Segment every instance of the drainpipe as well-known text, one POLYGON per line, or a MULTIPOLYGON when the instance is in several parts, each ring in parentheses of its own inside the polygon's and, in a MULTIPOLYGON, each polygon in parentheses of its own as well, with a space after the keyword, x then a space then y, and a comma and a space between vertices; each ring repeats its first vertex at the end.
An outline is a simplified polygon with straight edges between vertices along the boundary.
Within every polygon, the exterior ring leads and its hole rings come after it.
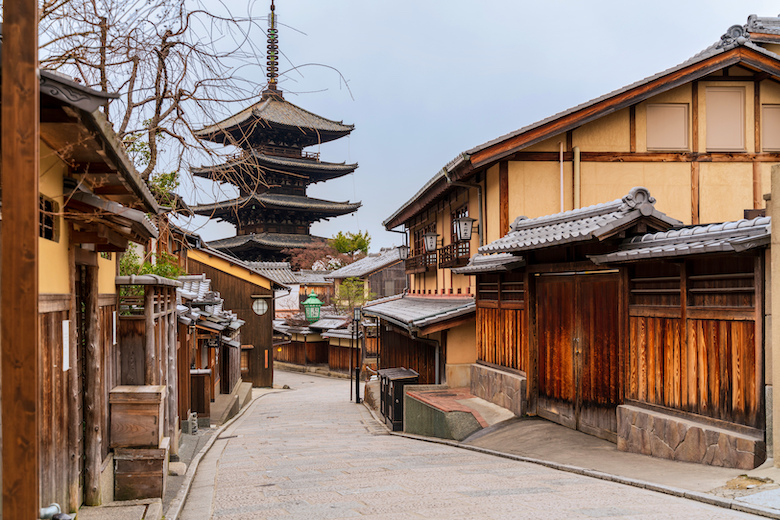
POLYGON ((65 520, 71 520, 71 516, 62 513, 60 505, 56 503, 53 503, 48 506, 44 508, 40 508, 39 514, 38 518, 42 519, 65 520))
POLYGON ((575 146, 573 149, 573 209, 579 209, 580 205, 581 195, 581 155, 579 147, 575 146))
POLYGON ((470 188, 477 188, 478 192, 478 203, 479 223, 478 227, 479 245, 480 247, 484 245, 483 234, 484 221, 483 214, 483 189, 481 185, 476 183, 469 183, 458 181, 452 181, 446 168, 442 170, 448 185, 465 187, 470 188))
POLYGON ((559 159, 560 181, 560 212, 564 212, 565 208, 564 207, 564 146, 562 140, 559 144, 559 159))

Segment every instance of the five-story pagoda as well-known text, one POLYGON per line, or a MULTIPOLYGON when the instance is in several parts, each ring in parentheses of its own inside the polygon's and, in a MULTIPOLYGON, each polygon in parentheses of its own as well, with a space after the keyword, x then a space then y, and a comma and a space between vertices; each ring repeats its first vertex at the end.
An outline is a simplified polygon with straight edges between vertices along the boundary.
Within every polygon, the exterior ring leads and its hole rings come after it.
POLYGON ((354 212, 360 207, 361 203, 335 202, 306 197, 307 185, 339 177, 353 172, 358 164, 320 162, 319 153, 303 151, 308 147, 328 142, 348 135, 355 127, 318 116, 286 101, 277 86, 278 66, 278 43, 275 8, 272 0, 268 36, 268 86, 257 103, 222 121, 195 132, 198 138, 221 144, 238 146, 241 150, 235 157, 220 165, 191 168, 192 174, 220 182, 229 182, 239 189, 239 198, 193 207, 194 213, 230 222, 236 227, 237 236, 209 242, 211 247, 229 252, 245 261, 284 261, 283 249, 308 247, 323 239, 310 235, 310 227, 313 222, 354 212))

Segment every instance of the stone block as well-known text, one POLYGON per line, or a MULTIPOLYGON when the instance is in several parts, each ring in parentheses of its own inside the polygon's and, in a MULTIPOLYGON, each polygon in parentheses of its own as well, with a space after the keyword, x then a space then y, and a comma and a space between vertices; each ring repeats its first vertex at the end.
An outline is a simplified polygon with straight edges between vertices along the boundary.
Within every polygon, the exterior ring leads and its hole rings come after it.
POLYGON ((619 450, 656 456, 669 459, 743 469, 752 469, 764 462, 766 455, 766 449, 763 439, 758 436, 714 426, 709 423, 688 418, 682 418, 661 412, 623 404, 617 411, 618 424, 617 431, 618 435, 617 444, 619 450))
POLYGON ((519 416, 524 415, 527 407, 526 390, 526 378, 517 374, 505 372, 481 365, 471 364, 470 390, 472 394, 511 411, 519 416))

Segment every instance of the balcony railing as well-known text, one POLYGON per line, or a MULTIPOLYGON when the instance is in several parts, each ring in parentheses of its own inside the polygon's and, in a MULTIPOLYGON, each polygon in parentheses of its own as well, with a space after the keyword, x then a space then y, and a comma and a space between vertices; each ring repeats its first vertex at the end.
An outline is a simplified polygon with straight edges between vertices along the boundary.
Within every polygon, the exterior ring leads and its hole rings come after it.
POLYGON ((458 242, 439 249, 439 268, 448 268, 464 266, 468 263, 470 256, 470 242, 458 242))
POLYGON ((319 161, 320 156, 319 152, 313 152, 303 151, 299 149, 279 147, 264 145, 256 148, 257 151, 268 155, 310 160, 315 161, 319 161))
POLYGON ((406 273, 412 273, 410 274, 427 272, 436 269, 437 263, 437 252, 432 253, 425 253, 413 256, 408 258, 405 263, 405 267, 406 273))

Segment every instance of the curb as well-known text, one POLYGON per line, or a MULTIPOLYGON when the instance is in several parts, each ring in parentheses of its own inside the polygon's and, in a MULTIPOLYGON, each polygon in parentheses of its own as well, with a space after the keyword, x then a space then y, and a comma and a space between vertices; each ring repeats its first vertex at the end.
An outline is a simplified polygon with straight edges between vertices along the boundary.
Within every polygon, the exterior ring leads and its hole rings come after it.
POLYGON ((752 505, 732 499, 726 499, 705 493, 687 490, 646 481, 610 474, 595 470, 539 459, 512 454, 475 446, 466 445, 456 441, 391 431, 383 421, 379 419, 374 410, 363 403, 376 421, 383 425, 389 434, 414 440, 445 445, 520 462, 535 464, 557 470, 635 487, 699 502, 718 507, 765 517, 780 520, 780 510, 752 505))
POLYGON ((239 419, 263 397, 270 394, 280 392, 281 390, 271 389, 273 390, 253 398, 249 403, 240 410, 238 414, 219 427, 209 440, 192 459, 185 475, 185 479, 176 497, 165 512, 164 518, 167 520, 177 520, 178 516, 181 512, 195 476, 197 469, 201 460, 226 429, 239 419))

